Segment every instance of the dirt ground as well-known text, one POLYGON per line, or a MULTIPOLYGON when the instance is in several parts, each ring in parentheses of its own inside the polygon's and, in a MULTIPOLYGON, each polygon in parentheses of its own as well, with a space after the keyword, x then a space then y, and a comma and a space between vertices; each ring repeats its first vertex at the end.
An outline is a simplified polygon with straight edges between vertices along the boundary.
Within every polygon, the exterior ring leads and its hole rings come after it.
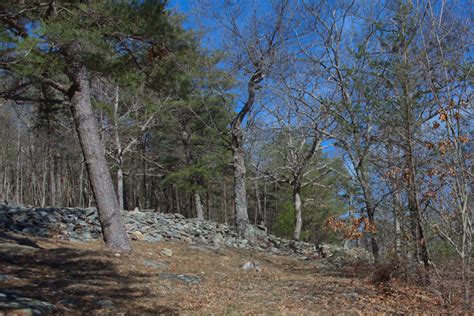
POLYGON ((415 312, 430 313, 448 312, 440 296, 426 290, 395 281, 388 286, 373 285, 370 275, 360 267, 331 268, 320 259, 303 261, 293 257, 273 255, 240 250, 226 249, 213 250, 183 243, 150 243, 134 241, 134 253, 119 255, 105 251, 102 242, 86 243, 74 243, 51 239, 27 237, 8 233, 0 233, 0 274, 15 277, 7 280, 0 280, 0 292, 8 292, 49 302, 57 306, 56 314, 108 314, 112 315, 203 314, 235 315, 250 314, 277 314, 300 315, 314 314, 411 313, 415 312), (247 261, 258 261, 262 267, 262 271, 245 271, 239 268, 247 261), (173 250, 170 257, 160 253, 165 247, 173 250), (196 282, 186 283, 178 275, 186 275, 196 282), (101 306, 98 302, 106 300, 112 306, 101 306))

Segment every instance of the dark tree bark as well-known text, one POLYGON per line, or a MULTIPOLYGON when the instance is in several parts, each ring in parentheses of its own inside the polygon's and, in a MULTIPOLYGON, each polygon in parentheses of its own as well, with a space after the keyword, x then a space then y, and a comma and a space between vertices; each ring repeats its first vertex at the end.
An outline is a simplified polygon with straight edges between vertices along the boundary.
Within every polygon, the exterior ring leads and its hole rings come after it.
MULTIPOLYGON (((403 111, 402 115, 405 124, 404 129, 404 144, 403 144, 405 152, 405 178, 407 183, 406 187, 406 191, 408 198, 408 207, 412 221, 413 235, 416 241, 415 248, 415 258, 422 261, 426 269, 430 267, 430 260, 422 223, 420 206, 419 201, 418 186, 416 180, 417 170, 414 152, 415 127, 414 108, 415 104, 411 97, 411 91, 413 90, 410 86, 407 74, 401 77, 403 81, 402 88, 403 97, 402 101, 403 111)), ((405 51, 403 63, 404 69, 408 69, 409 62, 406 58, 407 54, 405 51)))
POLYGON ((119 206, 101 142, 99 138, 99 132, 96 120, 91 106, 90 87, 86 69, 83 67, 78 67, 70 76, 73 82, 69 95, 71 103, 71 108, 75 125, 85 160, 88 173, 94 196, 96 201, 100 224, 101 224, 103 235, 107 247, 115 251, 123 252, 132 250, 131 244, 121 217, 119 206))
MULTIPOLYGON (((370 222, 374 223, 375 219, 376 206, 375 205, 372 188, 370 184, 367 179, 367 175, 365 167, 365 160, 360 160, 358 166, 357 164, 356 171, 357 177, 362 188, 367 216, 370 222)), ((379 261, 379 248, 377 240, 375 234, 371 233, 370 239, 371 247, 375 262, 379 261)))
POLYGON ((407 145, 406 143, 407 151, 406 155, 407 171, 406 177, 408 181, 407 189, 408 201, 408 208, 410 212, 413 228, 413 234, 416 240, 415 255, 417 260, 421 260, 427 269, 430 265, 430 260, 422 223, 420 207, 418 199, 418 190, 416 182, 416 169, 413 154, 412 138, 410 124, 407 119, 407 145))
POLYGON ((174 193, 175 195, 176 209, 176 213, 182 214, 181 213, 181 208, 180 197, 178 187, 176 184, 173 184, 174 193))

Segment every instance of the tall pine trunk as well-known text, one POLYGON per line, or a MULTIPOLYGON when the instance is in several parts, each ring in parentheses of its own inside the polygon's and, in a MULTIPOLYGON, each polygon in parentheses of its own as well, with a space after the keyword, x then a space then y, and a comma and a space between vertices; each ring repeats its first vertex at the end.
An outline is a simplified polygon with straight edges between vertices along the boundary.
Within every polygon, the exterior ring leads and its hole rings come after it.
POLYGON ((70 95, 72 114, 83 154, 84 156, 92 190, 96 201, 99 218, 102 229, 103 237, 107 247, 115 251, 123 252, 132 250, 131 244, 121 217, 119 206, 106 160, 103 148, 99 138, 99 132, 96 120, 91 105, 90 88, 85 67, 79 67, 71 76, 73 83, 70 95))

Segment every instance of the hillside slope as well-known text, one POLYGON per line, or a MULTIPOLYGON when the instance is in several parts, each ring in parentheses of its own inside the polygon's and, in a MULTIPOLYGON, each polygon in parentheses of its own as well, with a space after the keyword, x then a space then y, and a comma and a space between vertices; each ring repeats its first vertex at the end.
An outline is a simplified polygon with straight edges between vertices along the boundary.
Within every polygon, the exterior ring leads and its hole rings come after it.
MULTIPOLYGON (((31 237, 3 231, 0 235, 0 294, 0 310, 11 310, 12 294, 48 302, 55 307, 43 309, 45 313, 66 314, 96 313, 138 315, 163 313, 168 314, 279 314, 286 313, 298 315, 306 314, 352 312, 358 313, 375 312, 403 313, 410 312, 439 312, 443 310, 440 298, 422 289, 394 282, 389 286, 380 287, 372 284, 366 266, 349 265, 338 268, 327 259, 302 260, 297 257, 223 247, 215 248, 181 242, 169 242, 149 243, 142 241, 134 241, 134 253, 122 255, 107 252, 100 241, 86 242, 73 242, 41 237, 31 237), (246 271, 240 268, 245 262, 256 262, 259 269, 246 271)), ((19 304, 17 308, 27 306, 19 304)))

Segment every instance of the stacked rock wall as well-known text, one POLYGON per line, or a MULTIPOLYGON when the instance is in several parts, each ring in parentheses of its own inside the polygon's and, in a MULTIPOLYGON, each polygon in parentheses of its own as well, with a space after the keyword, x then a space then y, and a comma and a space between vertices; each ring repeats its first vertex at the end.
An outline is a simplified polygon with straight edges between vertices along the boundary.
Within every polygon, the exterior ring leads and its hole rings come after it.
MULTIPOLYGON (((225 224, 195 219, 189 219, 180 214, 162 213, 151 210, 146 211, 123 211, 122 215, 127 231, 132 239, 150 242, 173 241, 180 241, 204 245, 217 248, 223 246, 235 248, 251 249, 270 252, 274 254, 296 254, 307 258, 328 257, 337 252, 341 252, 342 248, 334 245, 316 245, 304 242, 297 242, 277 237, 267 233, 264 227, 249 226, 251 238, 245 239, 240 239, 234 230, 225 224)), ((82 242, 86 242, 101 238, 101 230, 96 209, 92 208, 83 209, 79 208, 42 208, 23 206, 0 205, 0 230, 16 232, 35 236, 46 237, 82 242)), ((368 256, 365 251, 352 250, 356 256, 368 256)), ((352 256, 347 250, 342 251, 352 256)))

